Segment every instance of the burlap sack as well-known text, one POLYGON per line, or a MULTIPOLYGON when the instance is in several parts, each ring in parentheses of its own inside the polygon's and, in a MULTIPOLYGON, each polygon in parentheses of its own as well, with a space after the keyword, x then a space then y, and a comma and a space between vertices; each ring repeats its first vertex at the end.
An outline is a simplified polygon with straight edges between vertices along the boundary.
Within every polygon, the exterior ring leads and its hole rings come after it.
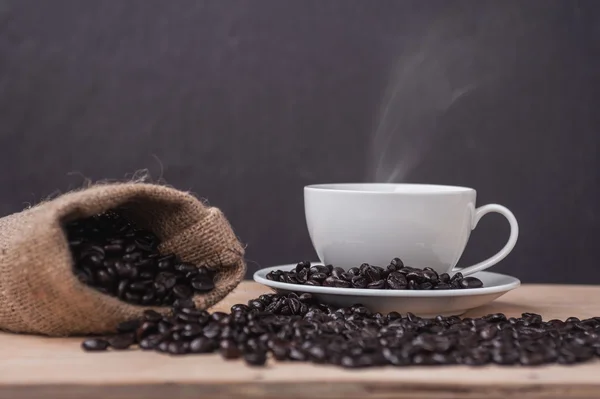
MULTIPOLYGON (((16 332, 44 334, 54 336, 112 332, 119 322, 139 316, 147 307, 128 304, 108 295, 103 294, 81 283, 72 273, 72 258, 62 226, 64 222, 91 216, 116 207, 123 207, 127 216, 141 227, 150 229, 163 241, 159 249, 164 253, 174 252, 182 259, 199 265, 204 264, 216 271, 215 289, 207 294, 194 296, 194 301, 201 308, 207 308, 219 301, 238 285, 245 273, 244 250, 234 234, 227 220, 218 208, 206 206, 190 194, 163 186, 141 183, 95 185, 79 191, 71 192, 18 213, 0 219, 0 329, 16 332)), ((153 307, 164 315, 170 308, 153 307)))

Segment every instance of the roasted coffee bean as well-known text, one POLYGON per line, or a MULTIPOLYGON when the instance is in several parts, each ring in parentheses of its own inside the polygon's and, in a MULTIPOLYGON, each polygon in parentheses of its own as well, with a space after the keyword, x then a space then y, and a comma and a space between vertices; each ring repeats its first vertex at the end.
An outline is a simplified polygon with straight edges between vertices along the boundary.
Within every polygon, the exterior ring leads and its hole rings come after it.
POLYGON ((405 289, 407 285, 407 281, 406 276, 396 271, 394 271, 389 274, 387 278, 387 284, 390 289, 398 290, 403 289, 405 289))
POLYGON ((144 320, 154 323, 158 323, 162 318, 161 314, 153 310, 146 310, 143 312, 143 316, 144 320))
POLYGON ((212 280, 210 280, 206 278, 200 277, 196 277, 198 278, 193 279, 191 283, 192 288, 196 291, 199 292, 208 292, 212 290, 215 286, 212 280))
POLYGON ((95 281, 103 287, 101 288, 106 288, 107 286, 111 286, 114 282, 114 278, 109 274, 107 270, 100 270, 96 273, 96 277, 95 281))
POLYGON ((339 267, 334 267, 330 275, 337 279, 341 279, 343 277, 341 277, 345 272, 345 270, 339 267))
POLYGON ((296 275, 298 280, 301 284, 307 281, 308 279, 308 268, 304 268, 299 271, 297 271, 296 275))
POLYGON ((354 275, 352 273, 348 272, 345 272, 340 275, 340 278, 346 281, 351 282, 354 275))
POLYGON ((132 292, 126 292, 124 296, 124 297, 126 301, 134 304, 138 304, 141 302, 142 296, 138 294, 136 294, 132 292))
POLYGON ((157 334, 158 335, 151 335, 139 341, 139 347, 143 350, 153 350, 157 348, 157 347, 161 342, 163 338, 162 336, 157 334))
POLYGON ((353 285, 351 283, 347 281, 340 278, 334 278, 332 282, 332 286, 338 288, 349 288, 353 285))
POLYGON ((266 364, 267 358, 266 352, 262 350, 254 350, 248 352, 244 354, 244 359, 248 365, 253 366, 262 366, 266 364))
POLYGON ((385 287, 385 280, 381 279, 372 282, 367 285, 367 288, 370 289, 384 289, 385 287))
POLYGON ((461 272, 458 272, 452 276, 450 280, 451 283, 455 282, 459 282, 460 281, 464 278, 461 272))
POLYGON ((130 284, 129 285, 129 290, 136 292, 140 292, 142 293, 146 291, 153 283, 152 281, 137 281, 130 284))
POLYGON ((118 350, 122 350, 127 349, 132 345, 133 345, 135 341, 135 337, 133 333, 122 334, 113 336, 108 339, 108 342, 111 348, 118 350))
POLYGON ((370 283, 373 282, 381 280, 381 274, 378 270, 371 266, 365 269, 364 274, 366 276, 370 283))
POLYGON ((140 325, 136 330, 135 332, 136 338, 138 341, 147 336, 156 332, 157 332, 158 327, 156 323, 154 322, 146 321, 140 325))
POLYGON ((195 339, 190 342, 189 347, 190 352, 195 353, 212 353, 215 349, 215 342, 210 339, 206 337, 202 336, 195 339))
POLYGON ((173 292, 176 297, 180 299, 184 299, 189 298, 192 296, 192 290, 189 286, 185 285, 178 285, 174 287, 173 288, 173 292))
POLYGON ((338 280, 334 277, 332 276, 328 276, 323 282, 323 286, 333 287, 335 282, 338 280))
POLYGON ((429 267, 422 269, 404 266, 400 259, 395 258, 386 269, 365 263, 358 267, 354 267, 346 271, 339 267, 316 265, 308 267, 303 263, 301 267, 296 266, 292 271, 277 270, 267 273, 267 279, 293 284, 316 286, 321 285, 327 287, 350 288, 389 289, 400 290, 404 289, 415 290, 480 288, 484 285, 480 280, 474 277, 463 278, 462 273, 456 273, 451 279, 448 274, 444 273, 440 275, 433 269, 429 267))
POLYGON ((220 342, 220 353, 223 358, 228 359, 235 359, 239 358, 242 354, 240 350, 235 342, 229 339, 225 339, 220 342))
POLYGON ((109 211, 99 215, 66 223, 64 226, 73 258, 73 272, 81 282, 88 285, 105 294, 117 297, 121 300, 136 304, 158 306, 173 305, 174 299, 190 297, 195 290, 204 293, 214 289, 213 272, 202 266, 201 267, 179 260, 175 254, 162 255, 158 252, 159 240, 152 232, 138 228, 117 211, 109 211), (193 288, 192 281, 201 275, 203 283, 197 282, 193 288))
POLYGON ((204 327, 203 332, 204 336, 210 339, 219 336, 221 332, 221 328, 218 322, 213 321, 206 326, 204 327))
POLYGON ((160 342, 156 348, 157 351, 160 352, 166 353, 168 350, 168 346, 169 348, 170 341, 163 340, 165 341, 160 342))
POLYGON ((186 342, 178 341, 171 341, 168 345, 167 351, 171 354, 176 355, 181 355, 186 353, 189 349, 189 344, 185 346, 186 342))
POLYGON ((102 351, 106 350, 109 346, 109 342, 103 339, 89 339, 84 341, 83 342, 81 346, 86 351, 102 351))
POLYGON ((174 268, 175 270, 184 273, 182 274, 186 274, 190 272, 197 272, 198 268, 193 264, 185 262, 181 262, 181 263, 176 264, 174 268))
POLYGON ((439 276, 436 271, 430 268, 426 267, 423 271, 424 277, 426 278, 427 282, 429 282, 433 284, 437 283, 439 279, 439 276))
POLYGON ((450 275, 449 277, 448 273, 443 273, 439 275, 439 281, 442 283, 446 283, 446 284, 450 282, 450 275))
POLYGON ((156 277, 156 282, 161 284, 168 290, 172 290, 175 286, 177 283, 177 277, 174 273, 166 272, 160 272, 156 277))
POLYGON ((483 287, 483 285, 482 281, 476 278, 472 277, 466 277, 460 281, 460 285, 461 287, 466 289, 471 288, 479 288, 483 287))
POLYGON ((411 281, 415 281, 415 283, 420 284, 425 282, 429 280, 427 278, 426 276, 422 270, 411 270, 413 271, 409 271, 406 275, 407 280, 411 281))
POLYGON ((137 319, 133 319, 131 320, 125 321, 121 323, 117 326, 117 331, 123 333, 127 333, 136 331, 140 326, 142 324, 141 320, 137 319))

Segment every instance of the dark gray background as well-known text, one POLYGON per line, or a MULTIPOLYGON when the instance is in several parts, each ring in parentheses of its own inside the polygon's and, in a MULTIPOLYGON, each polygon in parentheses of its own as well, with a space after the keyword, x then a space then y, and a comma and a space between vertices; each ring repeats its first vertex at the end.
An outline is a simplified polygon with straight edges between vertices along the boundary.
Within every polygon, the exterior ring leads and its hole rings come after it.
MULTIPOLYGON (((52 193, 79 186, 83 176, 93 179, 121 178, 142 167, 180 189, 191 190, 223 209, 247 247, 247 259, 264 266, 315 258, 304 223, 302 187, 310 183, 360 181, 401 181, 468 185, 478 189, 479 203, 498 202, 514 210, 522 230, 516 249, 495 270, 516 275, 526 282, 599 283, 598 158, 600 119, 600 4, 596 1, 355 1, 351 0, 161 1, 0 0, 0 213, 9 214, 52 193)), ((465 265, 490 256, 504 244, 509 226, 500 216, 488 216, 479 225, 460 264, 465 265)))

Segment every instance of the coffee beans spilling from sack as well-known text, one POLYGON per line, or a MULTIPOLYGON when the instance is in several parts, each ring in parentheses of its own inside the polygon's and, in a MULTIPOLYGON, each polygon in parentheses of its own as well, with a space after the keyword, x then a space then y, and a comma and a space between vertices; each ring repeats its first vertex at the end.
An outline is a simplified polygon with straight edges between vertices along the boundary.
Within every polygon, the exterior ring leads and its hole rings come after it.
POLYGON ((199 311, 190 300, 176 301, 173 315, 165 316, 147 310, 142 317, 122 323, 117 334, 103 338, 88 339, 82 343, 83 350, 89 351, 120 350, 136 346, 144 350, 153 350, 173 355, 208 353, 219 352, 224 359, 243 358, 248 365, 263 366, 269 357, 281 361, 303 361, 336 365, 351 368, 391 365, 396 366, 423 365, 450 365, 457 364, 477 366, 493 363, 504 365, 538 365, 548 363, 570 364, 586 361, 600 355, 600 317, 581 320, 572 316, 565 321, 557 320, 543 321, 541 316, 533 313, 525 313, 519 318, 507 317, 503 314, 490 314, 480 318, 438 317, 431 319, 421 318, 409 313, 404 316, 394 312, 387 314, 373 313, 361 305, 338 309, 319 303, 306 293, 299 296, 293 293, 286 295, 267 294, 243 304, 233 305, 230 313, 199 311))
POLYGON ((405 266, 400 258, 394 258, 386 268, 363 263, 360 267, 354 267, 347 270, 329 265, 312 265, 307 261, 298 263, 294 270, 288 271, 276 270, 267 274, 266 278, 273 281, 294 284, 342 288, 384 289, 397 290, 441 290, 483 288, 482 281, 474 277, 465 277, 459 272, 450 277, 447 273, 439 274, 431 268, 427 267, 423 269, 405 266))
POLYGON ((65 194, 0 219, 0 329, 14 332, 43 334, 53 336, 111 333, 123 321, 141 317, 145 310, 150 309, 164 315, 168 314, 176 298, 190 298, 199 309, 206 309, 217 303, 239 284, 245 274, 244 250, 223 213, 217 208, 206 205, 191 194, 160 185, 141 183, 116 183, 95 185, 65 194), (119 209, 118 216, 109 211, 119 209))
POLYGON ((70 247, 74 258, 74 271, 80 281, 95 288, 102 293, 114 296, 129 303, 147 305, 171 305, 175 299, 187 299, 198 293, 205 293, 214 289, 214 273, 206 267, 183 262, 174 254, 161 254, 158 249, 160 241, 156 235, 150 231, 138 228, 130 221, 117 212, 111 211, 92 217, 71 222, 65 226, 70 247))

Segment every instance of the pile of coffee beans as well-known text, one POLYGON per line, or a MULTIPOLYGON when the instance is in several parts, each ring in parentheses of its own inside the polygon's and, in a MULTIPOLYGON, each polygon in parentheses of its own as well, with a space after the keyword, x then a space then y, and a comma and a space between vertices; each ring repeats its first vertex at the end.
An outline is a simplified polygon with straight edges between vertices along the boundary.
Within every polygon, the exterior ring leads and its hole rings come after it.
POLYGON ((273 281, 294 284, 342 288, 380 289, 401 290, 441 290, 483 288, 482 281, 474 277, 465 277, 459 272, 450 277, 447 273, 438 274, 434 269, 428 267, 421 269, 405 266, 399 258, 394 258, 386 268, 371 265, 364 263, 359 267, 354 267, 347 270, 329 265, 312 265, 307 261, 301 262, 291 271, 276 270, 267 274, 266 278, 273 281))
POLYGON ((205 267, 183 262, 174 254, 161 254, 158 249, 160 241, 152 232, 138 228, 116 211, 111 211, 90 218, 79 220, 66 224, 65 228, 73 260, 73 270, 79 280, 103 293, 117 297, 122 300, 134 304, 163 306, 173 304, 176 299, 188 299, 196 293, 205 293, 211 291, 214 287, 212 271, 205 267))
POLYGON ((164 317, 153 311, 147 311, 142 319, 125 322, 119 326, 119 333, 111 337, 87 339, 81 346, 87 351, 122 350, 136 345, 143 350, 151 350, 176 355, 219 352, 224 359, 244 358, 248 365, 263 366, 269 357, 279 361, 304 361, 353 368, 390 365, 397 366, 422 365, 450 365, 457 364, 477 366, 493 363, 503 365, 538 365, 548 363, 570 364, 586 361, 600 355, 600 317, 581 320, 572 316, 565 321, 557 320, 543 321, 540 315, 526 312, 519 318, 507 317, 503 314, 492 314, 479 318, 445 317, 421 318, 409 313, 404 316, 394 312, 388 314, 374 313, 360 305, 339 309, 317 303, 308 292, 299 296, 293 293, 285 295, 269 294, 231 307, 231 313, 199 311, 190 300, 180 300, 174 304, 173 315, 164 317))

